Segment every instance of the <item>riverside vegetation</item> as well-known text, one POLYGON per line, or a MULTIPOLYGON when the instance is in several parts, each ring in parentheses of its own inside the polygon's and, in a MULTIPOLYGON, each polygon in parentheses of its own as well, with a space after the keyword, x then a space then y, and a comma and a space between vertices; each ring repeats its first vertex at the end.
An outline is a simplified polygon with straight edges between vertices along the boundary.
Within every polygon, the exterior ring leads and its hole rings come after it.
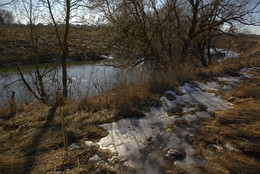
MULTIPOLYGON (((10 102, 3 101, 0 116, 0 173, 149 173, 149 171, 161 173, 214 173, 218 172, 227 173, 259 173, 259 86, 260 48, 258 39, 238 34, 239 24, 248 25, 256 25, 260 23, 253 18, 259 13, 260 2, 249 0, 206 1, 202 0, 167 0, 163 1, 151 0, 100 0, 96 1, 60 0, 26 0, 20 1, 9 0, 0 4, 0 64, 5 67, 16 66, 16 71, 26 90, 36 100, 24 104, 16 103, 15 91, 10 93, 10 102), (125 73, 115 79, 119 82, 109 87, 108 79, 104 78, 104 84, 93 83, 94 88, 99 89, 99 93, 95 95, 88 95, 73 101, 69 93, 72 78, 68 77, 68 61, 77 61, 118 57, 120 58, 104 63, 113 68, 124 69, 141 68, 140 72, 133 74, 135 81, 130 80, 130 75, 125 73), (209 81, 221 90, 200 89, 195 86, 209 81), (225 79, 227 75, 240 82, 235 85, 229 85, 219 79, 225 79), (239 57, 231 58, 222 50, 230 50, 239 53, 239 57), (131 152, 140 152, 137 157, 136 166, 131 164, 131 152), (249 78, 241 74, 242 67, 251 73, 249 78), (32 65, 27 75, 23 65, 32 65), (120 152, 130 154, 122 160, 120 152), (8 10, 16 11, 15 16, 8 10), (126 137, 128 144, 123 141, 126 137)), ((92 76, 90 72, 85 76, 92 76)))
MULTIPOLYGON (((58 172, 75 173, 86 173, 94 171, 98 168, 101 173, 118 173, 117 168, 123 162, 119 160, 108 163, 113 154, 107 150, 100 149, 96 146, 85 146, 72 151, 68 150, 72 143, 84 144, 85 141, 90 141, 97 142, 103 137, 107 136, 107 131, 99 125, 104 123, 113 122, 128 117, 144 117, 143 111, 148 109, 152 106, 160 106, 161 102, 159 98, 163 95, 168 96, 163 92, 174 89, 178 92, 177 87, 194 79, 200 79, 206 81, 215 77, 228 74, 231 75, 236 75, 239 70, 244 67, 260 67, 259 51, 259 41, 252 39, 243 39, 243 41, 237 41, 234 49, 238 50, 242 50, 240 57, 226 60, 203 69, 197 69, 192 72, 172 72, 162 76, 158 76, 148 80, 143 80, 136 84, 126 84, 93 97, 88 97, 75 101, 71 101, 67 100, 63 105, 58 105, 50 106, 37 102, 21 105, 18 109, 12 101, 8 107, 2 108, 1 113, 0 127, 1 135, 0 171, 4 173, 54 173, 58 172), (97 154, 105 163, 99 163, 89 160, 97 154)), ((259 172, 259 144, 260 138, 259 131, 259 72, 255 72, 256 76, 251 79, 245 81, 228 93, 219 94, 234 104, 234 107, 225 111, 218 111, 214 113, 214 117, 204 122, 200 132, 192 138, 192 142, 197 152, 198 157, 206 161, 206 165, 199 171, 212 173, 219 172, 230 172, 236 173, 241 171, 255 173, 259 172), (209 144, 216 144, 223 147, 226 142, 232 143, 240 151, 234 151, 222 150, 219 152, 207 149, 209 144)), ((185 170, 176 168, 170 168, 168 173, 185 173, 185 170)))

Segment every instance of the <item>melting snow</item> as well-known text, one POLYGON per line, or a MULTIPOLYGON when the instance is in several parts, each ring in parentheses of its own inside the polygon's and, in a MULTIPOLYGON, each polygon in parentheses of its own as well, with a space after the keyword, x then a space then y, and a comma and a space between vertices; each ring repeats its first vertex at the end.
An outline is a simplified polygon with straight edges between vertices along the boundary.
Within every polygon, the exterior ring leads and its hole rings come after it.
POLYGON ((221 110, 229 108, 229 105, 232 104, 227 102, 223 99, 222 99, 218 96, 217 96, 213 93, 209 93, 201 91, 199 88, 193 87, 189 84, 187 83, 182 87, 180 88, 183 93, 184 91, 185 95, 181 96, 181 97, 183 101, 198 104, 205 105, 209 108, 207 110, 210 112, 217 110, 221 110))
MULTIPOLYGON (((201 161, 194 157, 194 150, 187 140, 187 135, 193 135, 195 129, 200 126, 197 124, 192 124, 192 122, 210 117, 212 111, 228 109, 232 104, 217 96, 213 93, 208 93, 201 90, 217 90, 231 88, 231 86, 220 87, 216 82, 209 82, 205 84, 197 82, 199 88, 195 87, 187 83, 179 89, 185 94, 180 96, 173 91, 167 91, 166 93, 173 95, 176 99, 170 102, 166 97, 162 97, 163 107, 153 108, 148 112, 146 113, 146 117, 138 118, 131 118, 123 119, 117 122, 104 124, 102 126, 107 130, 109 134, 97 143, 101 149, 107 149, 118 154, 118 159, 127 158, 129 161, 129 165, 135 168, 142 173, 161 173, 166 163, 163 157, 168 148, 180 148, 186 152, 186 158, 181 161, 175 161, 174 164, 187 170, 191 169, 192 165, 201 165, 201 161), (169 117, 167 113, 179 103, 185 105, 183 108, 184 115, 180 118, 176 116, 169 117), (204 112, 195 107, 190 107, 187 103, 197 104, 207 106, 204 112), (176 122, 181 120, 187 120, 188 125, 177 126, 176 122), (166 131, 166 127, 173 124, 173 131, 170 133, 166 131), (192 111, 192 115, 188 113, 192 111)), ((231 85, 235 85, 240 82, 241 82, 240 77, 221 77, 217 79, 222 82, 225 82, 231 85)), ((84 143, 89 146, 94 144, 88 142, 84 143)), ((231 148, 228 144, 226 148, 231 148)))
POLYGON ((224 82, 225 82, 231 85, 237 86, 236 85, 241 82, 241 77, 236 77, 228 76, 226 77, 222 77, 216 78, 219 80, 217 81, 224 82))
POLYGON ((98 155, 94 155, 96 156, 91 157, 88 162, 94 162, 99 160, 100 159, 98 155))
POLYGON ((96 146, 96 143, 95 143, 91 141, 85 141, 85 145, 88 146, 96 146))
MULTIPOLYGON (((193 156, 194 150, 185 138, 187 134, 192 134, 197 126, 181 127, 175 126, 172 134, 165 131, 165 127, 169 124, 174 124, 176 121, 182 119, 175 116, 171 117, 167 116, 167 111, 171 110, 178 103, 183 103, 188 102, 196 104, 205 105, 208 107, 208 111, 196 111, 196 116, 188 114, 183 116, 183 119, 189 122, 193 122, 202 119, 210 117, 209 112, 216 110, 225 109, 229 108, 228 103, 224 100, 214 94, 204 92, 199 89, 194 87, 187 83, 179 90, 185 93, 183 96, 179 96, 171 90, 166 92, 176 97, 176 100, 170 101, 164 97, 160 98, 163 102, 163 106, 158 108, 151 108, 151 111, 146 113, 146 117, 140 118, 123 119, 115 123, 110 123, 101 125, 109 132, 108 136, 103 138, 97 144, 103 149, 108 149, 112 152, 118 153, 118 158, 128 158, 134 167, 145 173, 158 173, 165 164, 163 157, 163 153, 166 149, 180 147, 185 151, 187 155, 185 159, 181 161, 176 161, 175 164, 180 167, 188 169, 193 165, 199 165, 200 161, 193 156), (146 140, 150 137, 152 137, 150 141, 146 140)), ((185 106, 184 112, 195 111, 196 109, 197 108, 185 106)))
POLYGON ((197 84, 200 89, 205 90, 211 90, 216 91, 221 89, 221 87, 215 82, 209 82, 205 83, 207 84, 203 83, 196 81, 197 84))
POLYGON ((69 152, 70 151, 75 149, 79 149, 83 148, 75 143, 74 143, 72 144, 68 147, 69 152))
POLYGON ((240 74, 249 79, 253 77, 253 74, 248 73, 254 69, 255 68, 243 68, 240 70, 240 74))
POLYGON ((239 152, 239 150, 235 148, 229 143, 228 143, 226 144, 225 145, 225 146, 228 150, 233 151, 239 152))

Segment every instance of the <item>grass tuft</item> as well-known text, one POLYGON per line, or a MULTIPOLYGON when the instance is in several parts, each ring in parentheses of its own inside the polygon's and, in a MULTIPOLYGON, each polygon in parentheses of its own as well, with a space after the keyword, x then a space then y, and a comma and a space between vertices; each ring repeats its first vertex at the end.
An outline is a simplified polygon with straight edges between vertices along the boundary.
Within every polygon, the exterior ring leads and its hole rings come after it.
POLYGON ((250 80, 245 81, 224 96, 226 98, 235 98, 233 101, 234 107, 230 109, 222 111, 216 111, 213 118, 204 122, 204 127, 201 128, 201 133, 193 137, 193 143, 197 151, 198 156, 207 162, 207 165, 202 169, 207 173, 260 173, 260 167, 259 159, 260 153, 260 114, 260 100, 259 96, 260 86, 258 85, 260 81, 258 73, 258 76, 250 80), (220 147, 221 151, 209 151, 209 148, 212 144, 220 147), (227 144, 231 144, 234 149, 227 148, 227 144))

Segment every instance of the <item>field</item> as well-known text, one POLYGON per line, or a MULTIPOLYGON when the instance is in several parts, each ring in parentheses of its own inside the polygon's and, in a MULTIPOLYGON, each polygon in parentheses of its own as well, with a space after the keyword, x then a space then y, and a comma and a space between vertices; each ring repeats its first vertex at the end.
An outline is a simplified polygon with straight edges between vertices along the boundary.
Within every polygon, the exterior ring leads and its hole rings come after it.
MULTIPOLYGON (((48 63, 52 62, 57 61, 60 55, 60 48, 54 31, 51 26, 47 26, 41 25, 34 26, 37 32, 35 35, 31 35, 29 26, 21 25, 15 25, 15 24, 3 30, 0 34, 0 66, 6 67, 7 66, 13 66, 17 64, 32 64, 35 60, 35 56, 33 50, 38 49, 39 63, 48 63), (32 42, 32 38, 35 40, 32 42)), ((70 53, 68 58, 75 61, 92 60, 98 60, 102 59, 102 55, 110 55, 112 48, 109 48, 108 40, 109 36, 99 33, 107 33, 106 29, 100 28, 79 27, 73 26, 75 27, 71 27, 70 42, 70 46, 69 51, 70 53)))

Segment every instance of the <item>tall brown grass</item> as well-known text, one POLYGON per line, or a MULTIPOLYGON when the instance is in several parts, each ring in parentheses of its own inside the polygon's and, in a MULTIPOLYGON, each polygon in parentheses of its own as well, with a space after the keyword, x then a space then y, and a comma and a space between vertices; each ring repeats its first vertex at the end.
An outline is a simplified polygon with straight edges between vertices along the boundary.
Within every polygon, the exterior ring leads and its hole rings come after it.
POLYGON ((222 111, 218 111, 214 113, 214 118, 206 121, 203 128, 201 129, 201 133, 193 137, 193 142, 199 157, 206 161, 207 165, 202 170, 208 173, 260 173, 260 168, 259 161, 255 160, 255 159, 259 158, 260 152, 260 145, 259 147, 260 139, 260 119, 259 115, 260 111, 260 97, 259 99, 260 91, 260 73, 258 73, 256 77, 250 80, 247 80, 224 96, 227 100, 232 99, 234 107, 230 109, 222 111), (220 146, 223 149, 219 152, 209 148, 210 143, 220 146), (238 150, 231 150, 225 145, 228 143, 238 150))
MULTIPOLYGON (((184 69, 178 69, 150 75, 151 78, 143 78, 136 83, 131 83, 126 80, 126 83, 104 91, 100 95, 88 96, 78 101, 65 101, 62 106, 58 106, 57 110, 48 130, 47 129, 37 148, 38 152, 35 156, 35 162, 31 173, 63 172, 69 167, 71 173, 76 172, 88 173, 95 169, 95 163, 90 163, 87 161, 97 153, 104 161, 113 156, 110 152, 101 150, 96 147, 86 147, 67 152, 67 163, 64 165, 64 145, 67 149, 73 142, 81 145, 86 141, 90 140, 96 142, 109 133, 100 125, 106 123, 116 121, 125 117, 144 116, 143 111, 152 106, 160 106, 160 97, 168 90, 173 90, 178 93, 178 86, 195 79, 206 79, 228 74, 234 75, 241 67, 256 66, 260 66, 260 59, 256 49, 249 54, 244 54, 239 58, 226 60, 221 63, 213 65, 207 68, 198 69, 191 71, 184 69)), ((213 143, 222 145, 231 140, 232 145, 240 149, 243 153, 252 155, 252 149, 258 153, 258 146, 253 141, 258 142, 259 134, 259 84, 257 80, 247 82, 253 85, 245 84, 237 88, 226 96, 228 99, 232 97, 236 99, 232 101, 238 106, 231 110, 215 113, 215 118, 207 122, 202 130, 202 134, 197 136, 194 145, 198 149, 198 153, 208 161, 208 168, 202 169, 209 173, 224 172, 231 172, 241 171, 246 173, 248 171, 253 173, 258 170, 259 164, 243 154, 242 155, 235 152, 221 152, 221 155, 210 152, 206 148, 209 143, 213 143)), ((2 119, 10 113, 10 108, 1 109, 0 130, 0 171, 6 173, 22 173, 27 158, 26 154, 28 152, 32 142, 32 138, 35 133, 41 133, 40 129, 45 123, 51 107, 38 103, 31 103, 22 107, 13 117, 8 120, 2 119)))

